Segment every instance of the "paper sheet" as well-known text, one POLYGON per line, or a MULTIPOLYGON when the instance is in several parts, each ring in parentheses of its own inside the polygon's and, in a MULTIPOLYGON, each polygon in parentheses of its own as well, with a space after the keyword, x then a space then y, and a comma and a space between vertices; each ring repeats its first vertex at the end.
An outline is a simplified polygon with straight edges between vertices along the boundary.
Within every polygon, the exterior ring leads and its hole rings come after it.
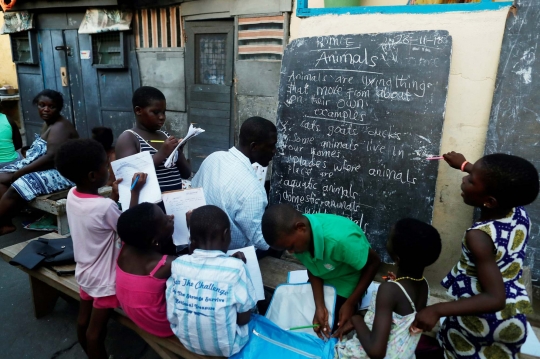
POLYGON ((140 192, 139 203, 147 202, 156 203, 161 201, 161 192, 152 157, 150 152, 142 152, 137 154, 130 156, 111 162, 111 165, 116 178, 122 178, 123 180, 119 185, 119 191, 120 201, 123 211, 129 209, 131 198, 131 188, 133 175, 138 172, 145 173, 147 174, 146 183, 140 192))
POLYGON ((295 271, 289 271, 288 276, 287 283, 292 284, 307 283, 308 281, 308 277, 307 270, 297 270, 295 271))
POLYGON ((522 354, 526 354, 532 356, 540 356, 540 342, 533 329, 530 323, 528 321, 527 324, 527 331, 528 329, 526 341, 521 348, 521 352, 522 354))
MULTIPOLYGON (((289 271, 288 276, 287 283, 291 284, 295 284, 304 283, 308 282, 308 277, 307 270, 298 270, 294 271, 289 271)), ((369 306, 373 292, 377 290, 380 284, 376 282, 372 282, 368 288, 365 296, 364 296, 360 305, 360 309, 367 309, 369 306)))
POLYGON ((192 138, 206 131, 202 129, 194 127, 192 123, 189 128, 188 132, 181 142, 180 141, 169 157, 167 159, 164 166, 167 168, 169 168, 173 166, 175 161, 174 160, 178 150, 180 147, 192 138))
POLYGON ((362 299, 360 306, 360 310, 366 309, 369 307, 373 293, 378 290, 379 285, 381 284, 377 282, 371 282, 371 283, 368 288, 366 294, 362 299))
POLYGON ((164 204, 167 214, 174 215, 174 226, 173 241, 176 246, 189 244, 189 232, 186 220, 186 213, 191 210, 206 205, 203 188, 193 188, 185 190, 166 192, 162 195, 164 204))
POLYGON ((239 251, 243 252, 246 258, 246 265, 252 281, 256 294, 257 301, 265 299, 264 292, 264 288, 260 269, 254 246, 250 246, 244 248, 229 250, 226 254, 231 255, 239 251))

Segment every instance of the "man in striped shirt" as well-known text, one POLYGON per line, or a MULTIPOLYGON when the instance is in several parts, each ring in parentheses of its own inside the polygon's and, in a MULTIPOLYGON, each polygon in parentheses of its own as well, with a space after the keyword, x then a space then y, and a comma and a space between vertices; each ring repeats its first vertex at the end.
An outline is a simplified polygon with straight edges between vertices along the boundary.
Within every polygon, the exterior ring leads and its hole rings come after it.
POLYGON ((262 236, 261 225, 262 216, 268 203, 266 191, 258 178, 252 164, 256 162, 264 167, 268 166, 276 151, 277 135, 277 130, 274 124, 270 121, 260 117, 251 117, 242 124, 239 137, 239 144, 226 151, 217 151, 208 156, 203 162, 199 170, 192 180, 192 187, 203 187, 207 204, 211 204, 219 207, 225 211, 231 221, 231 244, 229 249, 235 249, 253 245, 258 249, 258 256, 261 251, 266 251, 270 248, 262 236))

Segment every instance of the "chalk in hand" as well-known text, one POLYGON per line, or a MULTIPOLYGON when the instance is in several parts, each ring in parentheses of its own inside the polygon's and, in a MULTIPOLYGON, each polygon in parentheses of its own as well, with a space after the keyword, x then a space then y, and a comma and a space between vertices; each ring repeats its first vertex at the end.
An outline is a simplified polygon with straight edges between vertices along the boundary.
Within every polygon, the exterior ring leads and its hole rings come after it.
POLYGON ((132 191, 135 187, 135 186, 137 183, 139 179, 140 175, 137 175, 132 185, 130 190, 132 191))
POLYGON ((432 156, 425 159, 428 160, 440 160, 445 158, 442 156, 432 156))

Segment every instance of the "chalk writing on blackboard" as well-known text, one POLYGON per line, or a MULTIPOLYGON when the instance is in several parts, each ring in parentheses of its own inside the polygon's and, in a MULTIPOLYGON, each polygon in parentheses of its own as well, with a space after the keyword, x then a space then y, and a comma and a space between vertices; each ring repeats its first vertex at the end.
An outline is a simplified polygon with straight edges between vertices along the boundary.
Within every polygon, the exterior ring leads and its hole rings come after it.
POLYGON ((437 164, 423 159, 439 153, 446 99, 452 40, 446 31, 422 31, 414 32, 331 36, 296 39, 287 46, 282 63, 277 126, 278 130, 278 152, 273 162, 271 203, 289 202, 305 213, 324 212, 348 216, 363 228, 375 249, 389 261, 384 248, 387 235, 392 224, 401 217, 412 217, 431 222, 437 170, 437 164))

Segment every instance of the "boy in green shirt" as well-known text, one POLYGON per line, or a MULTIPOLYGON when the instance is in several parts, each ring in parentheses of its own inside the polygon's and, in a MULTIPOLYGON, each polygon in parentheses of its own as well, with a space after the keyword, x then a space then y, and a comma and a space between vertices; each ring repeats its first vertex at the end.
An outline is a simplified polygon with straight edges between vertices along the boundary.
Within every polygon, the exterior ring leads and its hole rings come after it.
POLYGON ((330 329, 328 323, 328 313, 324 301, 323 284, 329 284, 335 287, 338 295, 334 315, 339 318, 334 330, 347 322, 356 311, 358 305, 375 275, 380 263, 380 259, 378 255, 370 246, 365 235, 359 226, 347 218, 329 214, 302 214, 289 204, 280 204, 269 207, 265 212, 262 219, 262 232, 265 240, 270 247, 277 250, 286 250, 293 254, 306 266, 313 292, 316 309, 312 323, 320 325, 313 330, 321 337, 330 335, 330 329))

